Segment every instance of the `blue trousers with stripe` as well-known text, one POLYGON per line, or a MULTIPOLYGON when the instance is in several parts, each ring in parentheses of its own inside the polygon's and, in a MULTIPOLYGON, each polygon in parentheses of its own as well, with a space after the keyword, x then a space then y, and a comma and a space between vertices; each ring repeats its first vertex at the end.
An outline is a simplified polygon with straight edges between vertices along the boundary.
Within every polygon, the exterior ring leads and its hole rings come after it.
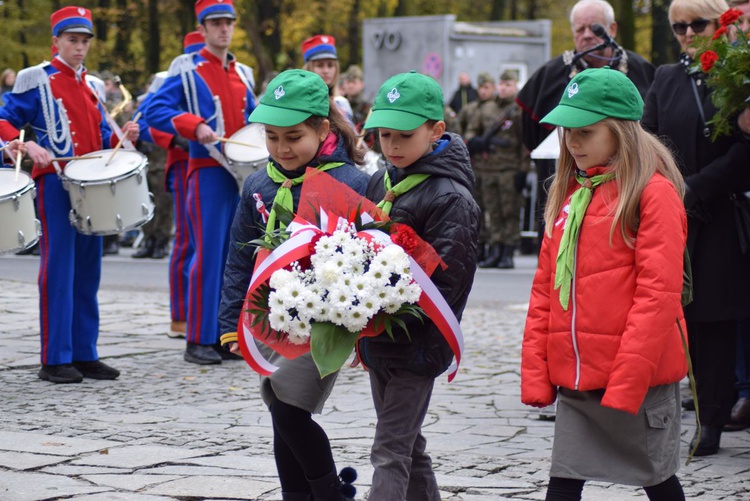
POLYGON ((41 334, 41 363, 47 365, 54 365, 99 360, 96 345, 99 332, 99 316, 97 294, 101 277, 102 237, 79 234, 69 222, 70 198, 56 174, 47 174, 37 180, 37 205, 42 228, 42 235, 40 239, 40 267, 38 276, 41 334))
POLYGON ((189 265, 195 252, 190 239, 187 211, 187 178, 188 162, 180 160, 168 168, 167 187, 172 192, 175 233, 169 267, 170 307, 172 321, 187 321, 189 265))
POLYGON ((187 202, 190 239, 194 248, 194 254, 190 264, 188 290, 187 342, 205 345, 212 345, 217 343, 219 335, 218 312, 225 263, 229 245, 229 232, 239 200, 239 191, 236 180, 225 168, 216 166, 200 168, 192 172, 188 178, 187 202))

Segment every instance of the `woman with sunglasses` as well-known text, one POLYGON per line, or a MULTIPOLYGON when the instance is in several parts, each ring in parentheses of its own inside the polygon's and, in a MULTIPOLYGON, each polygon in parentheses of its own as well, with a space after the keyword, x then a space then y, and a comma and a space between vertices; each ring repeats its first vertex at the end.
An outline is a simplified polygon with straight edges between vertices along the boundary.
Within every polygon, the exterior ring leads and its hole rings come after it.
MULTIPOLYGON (((734 400, 733 392, 737 319, 746 318, 750 299, 750 254, 744 256, 740 246, 733 208, 733 193, 750 190, 750 170, 747 163, 750 156, 750 143, 738 141, 736 137, 724 136, 712 142, 710 121, 716 110, 711 101, 711 89, 706 86, 706 76, 695 64, 695 41, 699 38, 710 38, 719 26, 718 19, 728 8, 726 0, 673 0, 669 9, 670 24, 682 51, 679 62, 657 68, 654 81, 647 95, 642 125, 657 135, 672 149, 687 185, 684 201, 688 216, 688 249, 692 265, 694 300, 685 310, 691 355, 697 383, 698 402, 702 429, 696 456, 710 455, 718 453, 723 427, 728 421, 734 400)), ((697 432, 691 443, 691 449, 697 438, 697 432)))

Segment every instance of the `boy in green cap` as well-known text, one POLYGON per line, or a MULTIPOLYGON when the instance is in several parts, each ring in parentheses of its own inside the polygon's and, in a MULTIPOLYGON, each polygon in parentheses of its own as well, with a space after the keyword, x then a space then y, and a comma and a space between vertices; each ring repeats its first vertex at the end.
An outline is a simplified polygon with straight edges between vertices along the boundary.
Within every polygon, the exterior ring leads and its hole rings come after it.
MULTIPOLYGON (((394 76, 384 83, 377 94, 366 129, 378 128, 383 154, 388 163, 386 169, 377 172, 368 184, 367 197, 381 206, 394 221, 408 225, 437 252, 447 266, 437 268, 431 279, 448 304, 456 318, 460 319, 470 291, 476 266, 476 247, 481 213, 472 196, 474 179, 467 150, 461 137, 445 131, 443 96, 440 86, 430 77, 412 72, 394 76)), ((374 471, 369 501, 413 500, 440 501, 438 488, 421 428, 429 405, 435 378, 451 366, 453 352, 436 326, 428 317, 423 321, 407 321, 408 331, 393 329, 393 339, 387 334, 359 340, 360 360, 368 367, 377 422, 371 460, 374 471)))

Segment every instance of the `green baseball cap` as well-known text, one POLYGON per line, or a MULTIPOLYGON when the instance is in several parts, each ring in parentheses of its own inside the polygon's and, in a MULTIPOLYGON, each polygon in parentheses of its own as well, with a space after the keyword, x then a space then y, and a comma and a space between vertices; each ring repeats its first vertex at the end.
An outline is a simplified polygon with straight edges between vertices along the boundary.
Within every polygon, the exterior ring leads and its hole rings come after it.
POLYGON ((386 128, 403 131, 416 129, 428 120, 444 120, 443 94, 440 85, 431 77, 412 71, 408 73, 398 74, 388 79, 380 88, 373 104, 372 112, 365 124, 364 129, 377 128, 386 128))
POLYGON ((644 104, 639 92, 630 79, 620 71, 611 69, 607 66, 601 68, 584 70, 573 78, 565 89, 558 105, 540 121, 540 122, 568 128, 576 128, 588 126, 607 118, 613 118, 627 120, 638 121, 642 118, 644 104))
POLYGON ((264 94, 261 98, 259 104, 251 114, 248 121, 252 123, 258 123, 281 127, 287 127, 299 124, 313 115, 327 117, 329 113, 329 90, 322 78, 317 74, 304 70, 294 69, 282 72, 269 83, 264 94))

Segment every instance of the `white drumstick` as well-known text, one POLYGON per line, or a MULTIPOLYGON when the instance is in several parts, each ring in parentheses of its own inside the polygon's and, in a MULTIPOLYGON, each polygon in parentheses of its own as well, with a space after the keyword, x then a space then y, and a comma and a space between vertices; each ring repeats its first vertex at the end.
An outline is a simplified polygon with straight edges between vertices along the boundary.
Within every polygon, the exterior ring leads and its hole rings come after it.
POLYGON ((65 162, 77 160, 82 160, 99 159, 103 157, 100 155, 98 156, 78 156, 62 157, 58 157, 51 159, 54 161, 65 161, 65 162))
POLYGON ((255 148, 263 148, 263 146, 255 145, 238 141, 226 138, 221 138, 221 136, 218 140, 218 141, 226 143, 233 144, 246 147, 255 148))
MULTIPOLYGON (((20 150, 20 144, 18 149, 15 165, 15 175, 14 182, 18 182, 18 176, 19 176, 22 154, 20 150)), ((20 130, 19 141, 23 143, 25 135, 25 129, 20 130)))
MULTIPOLYGON (((106 167, 114 157, 119 149, 121 148, 126 136, 124 133, 123 135, 119 140, 116 146, 108 160, 106 161, 105 166, 106 167)), ((142 113, 140 112, 139 111, 131 121, 133 122, 137 122, 139 120, 142 113)))

